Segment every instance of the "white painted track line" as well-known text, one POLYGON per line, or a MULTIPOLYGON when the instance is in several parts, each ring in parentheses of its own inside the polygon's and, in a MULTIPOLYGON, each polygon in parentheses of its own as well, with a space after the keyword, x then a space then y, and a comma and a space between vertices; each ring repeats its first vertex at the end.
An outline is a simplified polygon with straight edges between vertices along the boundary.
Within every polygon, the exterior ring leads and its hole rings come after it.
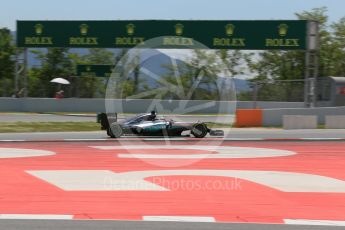
POLYGON ((24 142, 27 140, 0 140, 0 142, 24 142))
POLYGON ((239 141, 243 140, 248 141, 261 141, 266 139, 263 138, 220 138, 219 140, 234 141, 239 141))
POLYGON ((105 141, 110 139, 107 138, 97 138, 99 139, 95 138, 93 139, 63 139, 63 141, 105 141))
POLYGON ((327 220, 316 220, 298 219, 284 219, 285 224, 298 225, 312 225, 329 226, 345 226, 345 220, 341 221, 327 220))
POLYGON ((285 192, 303 192, 318 193, 322 192, 329 193, 334 192, 345 193, 345 181, 340 180, 329 177, 310 174, 279 171, 269 171, 237 170, 166 170, 134 171, 118 173, 107 170, 31 170, 26 172, 34 176, 58 187, 66 191, 168 191, 166 188, 150 182, 144 179, 151 177, 174 176, 212 176, 236 178, 246 180, 285 192))
POLYGON ((33 157, 48 156, 55 155, 55 152, 44 150, 31 149, 13 148, 0 148, 0 159, 3 158, 9 158, 28 157, 33 157))
POLYGON ((186 222, 215 222, 215 218, 213 217, 209 217, 191 216, 143 216, 143 220, 146 221, 167 221, 186 222))
POLYGON ((124 176, 120 173, 117 174, 111 171, 107 170, 48 170, 46 171, 26 171, 30 174, 34 176, 50 183, 66 191, 167 191, 169 190, 156 184, 146 181, 141 178, 131 178, 124 176))
POLYGON ((47 220, 72 220, 74 216, 72 215, 60 215, 42 214, 0 214, 0 219, 28 219, 47 220))
POLYGON ((187 140, 189 139, 181 137, 179 138, 167 138, 161 137, 163 138, 145 138, 142 140, 149 141, 172 141, 177 140, 182 141, 187 140))
POLYGON ((143 145, 121 146, 88 146, 90 147, 102 150, 119 150, 117 151, 125 150, 129 153, 118 153, 118 158, 135 158, 146 159, 144 158, 153 159, 201 159, 205 158, 212 159, 243 158, 251 158, 274 157, 283 157, 295 155, 296 153, 291 151, 275 149, 263 148, 244 147, 224 146, 195 145, 143 145), (178 150, 184 154, 150 154, 136 153, 130 151, 132 150, 143 150, 145 149, 178 150), (189 150, 204 150, 209 151, 209 153, 199 154, 189 154, 189 150))
POLYGON ((301 138, 299 139, 306 140, 342 140, 345 138, 301 138))

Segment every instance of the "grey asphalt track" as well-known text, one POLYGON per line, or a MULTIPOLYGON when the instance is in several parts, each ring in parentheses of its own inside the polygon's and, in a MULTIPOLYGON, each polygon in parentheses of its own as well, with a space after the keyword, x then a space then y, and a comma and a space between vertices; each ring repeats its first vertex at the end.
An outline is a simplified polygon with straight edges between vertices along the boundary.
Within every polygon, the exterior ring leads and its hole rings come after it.
POLYGON ((48 230, 89 230, 333 230, 344 229, 344 227, 318 226, 309 226, 287 225, 261 224, 238 224, 216 223, 193 223, 171 222, 154 222, 132 221, 92 221, 88 220, 84 221, 70 220, 69 221, 63 220, 0 220, 0 229, 5 230, 48 230))
MULTIPOLYGON (((300 130, 284 130, 276 128, 233 128, 229 129, 224 129, 226 135, 225 136, 229 138, 265 138, 272 139, 309 138, 345 138, 345 129, 322 129, 300 130)), ((0 133, 0 140, 51 140, 74 139, 101 139, 108 138, 104 131, 95 131, 91 132, 55 132, 39 133, 41 132, 33 133, 0 133)), ((67 115, 49 114, 12 113, 0 113, 0 122, 15 122, 19 121, 26 122, 48 122, 52 121, 63 122, 69 121, 76 122, 85 121, 96 122, 96 114, 71 114, 67 115)), ((214 117, 210 116, 198 116, 195 115, 191 116, 167 116, 167 118, 172 118, 176 120, 191 121, 203 120, 204 121, 214 121, 214 117)), ((218 122, 230 124, 233 119, 233 116, 220 116, 218 122)), ((120 115, 120 119, 131 115, 125 114, 127 115, 120 115)))
MULTIPOLYGON (((251 139, 255 138, 272 139, 284 139, 307 138, 315 139, 332 138, 345 138, 345 129, 338 129, 298 130, 267 129, 259 128, 248 128, 242 129, 234 128, 232 129, 226 129, 225 132, 227 138, 242 139, 251 139)), ((0 133, 0 140, 53 140, 76 139, 86 140, 91 139, 109 139, 104 131, 92 131, 90 132, 47 132, 25 133, 0 133)))

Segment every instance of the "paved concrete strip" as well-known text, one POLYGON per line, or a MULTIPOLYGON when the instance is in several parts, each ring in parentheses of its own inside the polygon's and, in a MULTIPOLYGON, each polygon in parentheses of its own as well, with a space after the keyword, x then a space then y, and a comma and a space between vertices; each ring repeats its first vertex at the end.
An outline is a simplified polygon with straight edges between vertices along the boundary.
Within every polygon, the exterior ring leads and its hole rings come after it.
POLYGON ((119 153, 118 156, 120 158, 138 158, 145 159, 143 158, 158 159, 200 159, 204 158, 213 159, 242 158, 249 158, 272 157, 278 157, 295 155, 296 153, 291 151, 274 149, 262 148, 244 147, 222 146, 195 145, 157 145, 153 146, 149 145, 133 145, 131 146, 89 146, 97 149, 106 150, 126 150, 127 153, 119 153), (144 149, 162 149, 166 150, 167 149, 180 150, 182 154, 139 154, 131 153, 130 149, 131 150, 141 150, 144 149), (201 150, 214 151, 217 153, 211 154, 188 154, 188 150, 201 150))
POLYGON ((327 220, 315 220, 297 219, 284 219, 284 221, 286 224, 297 225, 313 225, 330 226, 345 226, 345 220, 341 221, 327 220))
POLYGON ((44 170, 32 171, 28 171, 28 173, 67 191, 155 191, 167 191, 168 189, 149 182, 143 179, 151 177, 168 176, 213 176, 238 178, 250 181, 282 191, 287 192, 332 192, 345 193, 345 181, 340 180, 324 176, 310 174, 274 171, 260 171, 238 170, 164 170, 142 171, 134 171, 122 173, 116 173, 106 170, 44 170))
POLYGON ((30 219, 35 220, 33 219, 42 220, 69 220, 73 219, 73 215, 59 215, 41 214, 0 214, 0 219, 30 219))
POLYGON ((143 220, 148 221, 167 221, 186 222, 215 222, 215 218, 213 217, 209 217, 191 216, 143 216, 143 220))

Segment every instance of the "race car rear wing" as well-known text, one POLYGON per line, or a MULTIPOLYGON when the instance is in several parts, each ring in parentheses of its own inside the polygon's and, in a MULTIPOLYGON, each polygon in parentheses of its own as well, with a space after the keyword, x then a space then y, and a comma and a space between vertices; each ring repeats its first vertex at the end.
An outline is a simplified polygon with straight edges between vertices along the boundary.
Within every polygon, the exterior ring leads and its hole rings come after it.
POLYGON ((113 122, 117 122, 117 113, 100 113, 98 114, 97 115, 97 123, 100 123, 101 125, 101 129, 104 130, 108 129, 113 122))

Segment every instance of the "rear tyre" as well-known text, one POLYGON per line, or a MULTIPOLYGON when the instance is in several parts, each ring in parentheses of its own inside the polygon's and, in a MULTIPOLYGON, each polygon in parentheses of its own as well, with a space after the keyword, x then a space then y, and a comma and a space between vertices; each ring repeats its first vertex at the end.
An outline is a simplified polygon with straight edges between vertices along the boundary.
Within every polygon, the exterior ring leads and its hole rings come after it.
POLYGON ((114 136, 113 135, 109 126, 106 130, 107 131, 107 135, 110 137, 114 136))
POLYGON ((109 134, 108 135, 112 138, 118 138, 122 136, 123 135, 123 131, 121 126, 116 122, 115 122, 111 124, 109 129, 108 132, 109 134))
POLYGON ((191 133, 194 137, 199 138, 204 138, 207 134, 208 130, 205 124, 201 123, 200 123, 193 125, 193 127, 191 131, 191 133))

